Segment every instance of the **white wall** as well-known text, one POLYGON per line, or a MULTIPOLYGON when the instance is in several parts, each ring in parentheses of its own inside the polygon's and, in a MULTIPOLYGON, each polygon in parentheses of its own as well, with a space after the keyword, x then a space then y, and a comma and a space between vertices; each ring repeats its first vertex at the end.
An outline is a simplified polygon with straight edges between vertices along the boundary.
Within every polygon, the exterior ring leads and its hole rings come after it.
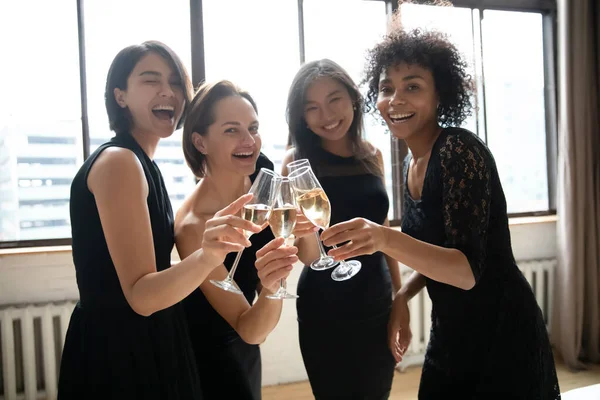
MULTIPOLYGON (((25 304, 78 299, 78 294, 75 279, 75 274, 69 247, 48 250, 43 252, 33 251, 0 253, 0 306, 7 304, 25 304)), ((263 345, 263 384, 268 385, 304 380, 306 376, 299 348, 296 318, 295 301, 286 299, 280 322, 263 345)), ((540 220, 520 220, 511 222, 511 233, 515 257, 519 260, 525 260, 556 257, 556 223, 551 217, 540 220)), ((301 269, 299 265, 288 280, 288 288, 292 293, 296 293, 296 285, 301 269)))

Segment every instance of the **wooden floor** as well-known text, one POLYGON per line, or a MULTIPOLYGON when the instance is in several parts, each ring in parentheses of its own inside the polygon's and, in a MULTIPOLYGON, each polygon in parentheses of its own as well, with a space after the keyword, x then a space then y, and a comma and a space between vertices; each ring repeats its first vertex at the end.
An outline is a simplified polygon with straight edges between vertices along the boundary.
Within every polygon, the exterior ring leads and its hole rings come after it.
MULTIPOLYGON (((561 361, 557 359, 557 371, 559 379, 559 384, 563 393, 572 389, 600 383, 600 365, 594 365, 588 371, 573 372, 569 371, 561 361)), ((393 383, 392 394, 389 400, 417 400, 418 388, 421 370, 421 367, 411 367, 403 372, 396 372, 393 383)), ((263 390, 263 400, 305 400, 314 399, 308 382, 302 382, 293 384, 265 387, 263 390)))

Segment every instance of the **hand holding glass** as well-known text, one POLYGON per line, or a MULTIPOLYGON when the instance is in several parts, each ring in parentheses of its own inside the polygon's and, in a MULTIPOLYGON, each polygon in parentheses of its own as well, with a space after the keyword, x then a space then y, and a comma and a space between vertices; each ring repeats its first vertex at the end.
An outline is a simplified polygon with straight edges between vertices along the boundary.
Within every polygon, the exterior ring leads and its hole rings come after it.
MULTIPOLYGON (((310 267, 314 270, 320 271, 335 267, 338 263, 331 257, 327 255, 319 237, 319 232, 314 232, 315 236, 319 249, 320 257, 316 260, 311 263, 310 267)), ((310 163, 308 159, 300 159, 287 164, 287 166, 289 175, 293 174, 296 171, 301 168, 306 167, 310 168, 310 163)), ((313 224, 315 223, 309 218, 313 224)), ((317 225, 319 228, 322 228, 317 225)))
MULTIPOLYGON (((305 166, 299 168, 292 172, 289 176, 297 196, 297 202, 305 216, 315 225, 324 230, 328 228, 330 223, 331 209, 330 203, 326 195, 314 173, 310 167, 305 166)), ((332 273, 332 279, 339 281, 350 279, 360 271, 361 267, 361 262, 354 260, 349 261, 340 261, 339 265, 332 273)), ((333 248, 337 248, 334 244, 333 248)))
MULTIPOLYGON (((259 173, 249 191, 255 196, 243 207, 242 216, 244 219, 264 228, 268 220, 274 198, 276 187, 276 179, 277 175, 272 171, 264 168, 262 168, 259 173)), ((226 278, 221 281, 213 280, 209 281, 214 285, 224 290, 239 294, 243 292, 238 288, 233 279, 233 278, 243 251, 239 251, 235 260, 226 278)), ((250 238, 253 232, 243 231, 247 238, 250 238)))

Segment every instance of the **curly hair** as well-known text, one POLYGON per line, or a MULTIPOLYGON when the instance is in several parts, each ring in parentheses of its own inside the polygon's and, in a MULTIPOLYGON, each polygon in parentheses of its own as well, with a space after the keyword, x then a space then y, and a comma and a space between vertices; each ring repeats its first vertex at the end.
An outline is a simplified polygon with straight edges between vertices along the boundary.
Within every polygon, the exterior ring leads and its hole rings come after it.
POLYGON ((462 58, 456 47, 450 42, 444 33, 417 29, 409 32, 401 30, 394 31, 385 36, 382 41, 369 51, 364 82, 368 84, 368 89, 365 105, 368 112, 375 111, 379 88, 380 75, 389 68, 405 62, 410 65, 417 65, 431 71, 439 99, 437 114, 438 123, 443 127, 460 126, 472 112, 471 96, 473 92, 472 77, 466 72, 467 64, 462 58))

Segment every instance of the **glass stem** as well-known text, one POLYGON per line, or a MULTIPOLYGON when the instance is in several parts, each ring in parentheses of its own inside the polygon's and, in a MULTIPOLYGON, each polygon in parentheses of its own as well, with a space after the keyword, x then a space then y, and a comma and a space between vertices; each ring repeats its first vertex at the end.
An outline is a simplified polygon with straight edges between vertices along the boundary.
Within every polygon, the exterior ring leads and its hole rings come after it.
POLYGON ((319 233, 318 231, 314 233, 318 244, 320 254, 320 258, 322 259, 326 257, 327 257, 324 247, 320 239, 319 233))
MULTIPOLYGON (((339 263, 340 263, 340 267, 338 267, 338 268, 343 270, 344 274, 349 268, 349 266, 344 260, 340 260, 339 263)), ((333 249, 337 249, 338 247, 336 245, 332 245, 333 249)))
MULTIPOLYGON (((280 281, 280 287, 278 291, 278 293, 281 292, 285 292, 285 280, 282 278, 280 281)), ((285 241, 283 245, 284 246, 286 246, 285 241)), ((284 237, 285 240, 287 240, 287 237, 284 237)))
POLYGON ((241 257, 243 250, 238 252, 235 260, 232 267, 227 276, 226 281, 232 281, 233 279, 233 275, 234 275, 241 257))

